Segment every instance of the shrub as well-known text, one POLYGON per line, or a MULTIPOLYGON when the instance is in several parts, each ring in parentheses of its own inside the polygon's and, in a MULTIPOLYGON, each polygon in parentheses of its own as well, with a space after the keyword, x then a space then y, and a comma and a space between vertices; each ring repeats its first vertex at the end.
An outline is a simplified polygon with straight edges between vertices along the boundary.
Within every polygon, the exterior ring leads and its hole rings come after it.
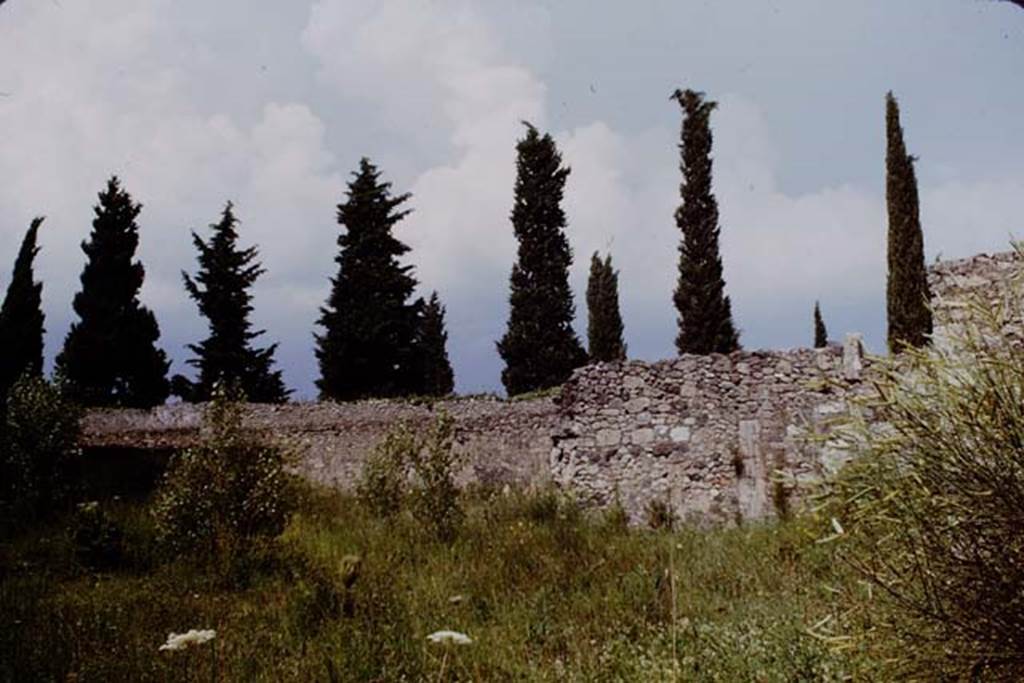
POLYGON ((443 410, 421 439, 408 425, 400 424, 391 430, 367 458, 356 489, 359 499, 370 512, 379 517, 391 517, 406 506, 418 520, 440 540, 450 542, 455 536, 464 516, 460 501, 460 492, 455 477, 460 460, 454 449, 455 435, 455 420, 443 410))
POLYGON ((410 464, 416 485, 412 498, 412 511, 421 522, 429 527, 437 538, 446 542, 453 540, 465 516, 459 500, 460 494, 455 478, 460 457, 454 452, 455 426, 454 419, 443 411, 430 428, 420 448, 413 450, 410 464))
POLYGON ((87 568, 97 570, 111 569, 120 566, 124 560, 124 532, 120 527, 100 505, 96 500, 80 504, 72 521, 71 535, 77 562, 87 568))
POLYGON ((24 377, 13 386, 9 394, 0 447, 0 509, 5 525, 63 507, 71 498, 73 491, 73 471, 79 451, 78 444, 80 409, 65 398, 58 386, 36 377, 24 377))
POLYGON ((848 589, 844 595, 852 619, 848 625, 862 645, 895 668, 888 676, 951 680, 1024 680, 1024 498, 1024 347, 1008 342, 1004 331, 1021 309, 1021 295, 1014 293, 1003 309, 971 304, 967 324, 947 343, 931 349, 909 349, 900 356, 879 362, 871 396, 864 397, 837 433, 856 457, 829 485, 823 517, 830 527, 826 540, 838 542, 841 555, 871 587, 871 591, 848 589))
POLYGON ((408 488, 408 469, 413 453, 420 447, 415 435, 407 425, 400 424, 388 432, 383 439, 373 450, 365 460, 360 477, 356 485, 356 493, 359 500, 374 516, 381 518, 391 517, 399 512, 402 507, 408 488))
POLYGON ((160 539, 174 553, 195 552, 196 556, 243 565, 267 547, 268 543, 282 533, 297 503, 298 492, 286 470, 287 458, 282 449, 261 443, 244 434, 241 428, 242 404, 218 388, 207 407, 204 418, 205 440, 198 446, 181 452, 172 458, 155 500, 154 513, 160 539))

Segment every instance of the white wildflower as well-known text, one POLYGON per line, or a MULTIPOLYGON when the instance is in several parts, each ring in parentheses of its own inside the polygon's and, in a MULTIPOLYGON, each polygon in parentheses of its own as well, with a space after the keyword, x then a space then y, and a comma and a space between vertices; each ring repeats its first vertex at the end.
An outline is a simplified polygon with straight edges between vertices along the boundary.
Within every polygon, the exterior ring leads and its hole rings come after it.
POLYGON ((446 630, 439 630, 427 636, 427 640, 436 644, 446 644, 467 645, 473 642, 466 634, 454 631, 446 630))
POLYGON ((159 647, 159 650, 175 651, 185 649, 193 645, 201 645, 211 640, 215 637, 216 633, 214 629, 202 630, 191 629, 188 632, 181 634, 170 633, 165 643, 159 647))

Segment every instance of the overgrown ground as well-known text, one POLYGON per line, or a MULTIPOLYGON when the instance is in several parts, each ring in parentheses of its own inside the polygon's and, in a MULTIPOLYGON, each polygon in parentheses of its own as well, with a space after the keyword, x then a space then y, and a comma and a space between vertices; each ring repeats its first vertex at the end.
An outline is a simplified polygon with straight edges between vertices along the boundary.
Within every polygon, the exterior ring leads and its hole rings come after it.
POLYGON ((124 534, 125 552, 108 571, 85 570, 63 519, 32 530, 2 546, 0 596, 0 679, 9 681, 266 680, 515 680, 570 681, 658 680, 781 681, 836 680, 864 676, 864 663, 854 653, 837 653, 808 631, 832 614, 830 586, 844 579, 828 545, 816 543, 807 525, 792 522, 709 532, 627 530, 615 516, 589 517, 553 494, 471 495, 465 526, 451 546, 429 539, 408 516, 387 522, 373 519, 349 496, 309 492, 277 548, 227 574, 196 569, 187 559, 168 564, 159 561, 152 526, 142 506, 115 502, 106 506, 124 534), (192 628, 216 628, 213 642, 175 653, 158 651, 168 634, 192 628), (434 646, 425 637, 440 628, 465 632, 475 642, 462 646, 434 646))

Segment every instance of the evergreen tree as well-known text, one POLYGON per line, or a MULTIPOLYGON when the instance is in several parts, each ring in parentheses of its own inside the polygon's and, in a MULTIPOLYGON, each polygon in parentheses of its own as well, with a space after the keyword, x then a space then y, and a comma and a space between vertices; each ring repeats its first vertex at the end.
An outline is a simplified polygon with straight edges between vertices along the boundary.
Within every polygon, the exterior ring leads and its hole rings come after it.
POLYGON ((624 360, 626 356, 626 347, 623 340, 623 325, 620 313, 618 294, 618 274, 613 268, 610 254, 602 261, 596 251, 592 256, 586 296, 588 309, 588 344, 589 356, 592 361, 607 362, 624 360))
POLYGON ((364 157, 349 184, 346 201, 338 206, 338 222, 346 231, 338 237, 339 253, 335 260, 339 267, 338 275, 333 279, 331 292, 318 322, 324 329, 323 335, 316 335, 316 351, 321 373, 317 385, 323 398, 342 400, 409 395, 418 392, 421 383, 415 345, 423 301, 408 303, 416 284, 409 265, 401 265, 398 259, 410 249, 392 234, 392 228, 410 212, 398 209, 411 195, 391 196, 389 182, 381 182, 379 170, 364 157))
POLYGON ((816 300, 814 308, 814 348, 821 348, 826 347, 828 343, 827 330, 821 314, 819 303, 816 300))
POLYGON ((517 259, 511 273, 510 313, 506 333, 496 346, 505 363, 502 380, 509 396, 559 385, 568 379, 572 371, 586 362, 586 353, 571 326, 574 315, 573 297, 568 282, 568 272, 572 259, 572 253, 564 232, 566 221, 561 202, 569 169, 561 165, 561 157, 550 134, 540 135, 535 127, 527 123, 527 135, 517 143, 517 176, 511 221, 519 243, 517 259))
POLYGON ((264 349, 254 349, 250 343, 265 331, 252 331, 249 316, 253 309, 249 289, 264 270, 257 260, 258 248, 239 249, 238 244, 237 220, 230 201, 223 210, 220 222, 209 225, 214 233, 207 243, 192 231, 193 242, 198 252, 199 271, 195 277, 182 273, 186 290, 208 322, 210 333, 205 341, 188 346, 197 356, 187 362, 200 370, 198 381, 192 382, 179 375, 173 379, 174 392, 187 401, 207 401, 212 398, 215 387, 219 381, 241 391, 249 401, 260 403, 283 403, 290 392, 285 388, 280 371, 271 370, 277 345, 273 344, 264 349))
POLYGON ((42 283, 34 281, 33 266, 34 259, 39 250, 37 243, 38 230, 44 219, 38 216, 32 222, 25 235, 15 262, 11 279, 0 312, 0 348, 3 352, 0 356, 0 415, 3 411, 9 391, 22 375, 37 377, 42 375, 43 353, 44 316, 41 308, 42 283))
POLYGON ((446 396, 452 393, 454 386, 454 374, 446 351, 447 335, 445 327, 445 310, 440 302, 437 292, 433 292, 423 309, 417 340, 417 351, 421 364, 420 376, 422 384, 420 394, 431 396, 446 396))
POLYGON ((923 237, 919 214, 919 202, 914 163, 916 159, 907 153, 904 143, 897 102, 890 90, 886 97, 887 154, 886 159, 887 174, 886 193, 888 216, 888 267, 887 292, 888 347, 893 353, 905 345, 920 347, 927 343, 932 331, 930 295, 924 258, 923 237))
POLYGON ((86 406, 113 406, 146 408, 161 404, 166 400, 170 389, 166 374, 169 364, 163 351, 155 346, 160 334, 157 322, 151 311, 139 302, 138 293, 144 279, 144 269, 141 263, 133 260, 139 241, 137 218, 141 208, 121 186, 115 175, 100 194, 89 240, 81 244, 88 259, 81 276, 82 289, 74 297, 73 308, 81 320, 73 323, 57 360, 57 372, 66 380, 73 397, 86 406))
POLYGON ((682 202, 675 214, 676 224, 684 235, 679 248, 679 277, 673 301, 679 313, 676 346, 680 354, 728 353, 739 349, 738 334, 733 323, 729 297, 724 294, 725 287, 721 257, 719 251, 719 233, 717 201, 712 193, 712 135, 709 124, 711 111, 717 106, 715 102, 705 101, 703 94, 689 89, 685 91, 675 90, 673 97, 684 111, 681 135, 682 202))

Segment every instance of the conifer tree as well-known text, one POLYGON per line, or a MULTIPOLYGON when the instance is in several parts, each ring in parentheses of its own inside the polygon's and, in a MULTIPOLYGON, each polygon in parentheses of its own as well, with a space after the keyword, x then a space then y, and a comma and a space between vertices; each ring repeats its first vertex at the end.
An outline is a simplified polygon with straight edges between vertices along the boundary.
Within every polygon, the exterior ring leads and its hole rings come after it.
POLYGON ((572 327, 575 306, 567 278, 573 255, 564 233, 566 218, 561 206, 566 178, 570 171, 561 165, 561 157, 550 134, 541 136, 535 127, 527 123, 527 133, 517 144, 517 176, 511 221, 519 243, 517 258, 510 277, 510 311, 506 334, 496 345, 505 365, 501 378, 509 396, 559 385, 568 379, 572 370, 586 363, 586 354, 572 327))
POLYGON ((681 171, 684 178, 680 188, 682 201, 675 214, 676 224, 683 234, 679 250, 679 276, 673 300, 679 314, 676 346, 680 354, 729 353, 739 348, 738 334, 733 323, 729 297, 724 294, 725 287, 721 257, 719 251, 719 229, 717 201, 712 193, 712 134, 709 123, 711 113, 717 105, 711 101, 706 101, 703 94, 689 89, 685 91, 676 90, 672 96, 680 105, 684 114, 681 133, 681 171))
POLYGON ((445 310, 435 290, 431 295, 423 309, 417 339, 417 351, 421 364, 420 376, 422 384, 420 393, 429 396, 446 396, 452 393, 454 386, 454 374, 446 351, 447 335, 445 327, 445 310))
POLYGON ((0 310, 0 412, 2 414, 10 388, 24 375, 37 377, 42 375, 43 353, 44 315, 41 308, 42 283, 34 281, 33 265, 34 259, 39 250, 37 243, 38 230, 44 219, 38 216, 32 222, 24 237, 14 265, 12 277, 0 310))
POLYGON ((157 322, 152 312, 138 301, 138 293, 144 279, 144 269, 141 263, 133 260, 139 241, 137 218, 141 208, 121 186, 115 175, 100 194, 89 240, 81 244, 88 259, 81 276, 82 289, 74 296, 73 308, 81 320, 73 323, 57 360, 57 372, 66 380, 72 396, 85 406, 111 406, 147 408, 164 403, 169 393, 167 374, 169 364, 163 351, 155 346, 160 334, 157 322))
POLYGON ((410 198, 409 193, 392 197, 389 182, 382 182, 377 168, 364 157, 348 188, 346 201, 338 206, 337 220, 346 231, 338 237, 339 253, 335 260, 340 268, 318 322, 325 330, 315 337, 321 376, 317 382, 321 397, 338 400, 409 395, 418 392, 421 383, 415 345, 423 301, 408 302, 416 285, 411 266, 400 264, 399 258, 410 249, 392 234, 392 228, 410 212, 398 208, 410 198))
POLYGON ((257 261, 258 251, 256 247, 238 248, 237 219, 234 214, 232 203, 228 202, 219 222, 210 225, 214 235, 206 242, 192 231, 193 242, 198 252, 199 269, 195 278, 182 272, 185 288, 209 324, 209 336, 203 341, 188 347, 197 356, 187 362, 199 370, 198 381, 192 382, 180 375, 175 376, 172 383, 175 393, 187 401, 210 401, 219 382, 242 392, 247 400, 258 403, 283 403, 290 392, 285 388, 280 371, 271 370, 276 344, 263 349, 252 348, 252 341, 263 334, 263 330, 253 331, 249 317, 252 311, 252 297, 248 290, 265 270, 257 261))
POLYGON ((626 348, 623 338, 623 325, 620 313, 618 293, 618 274, 613 268, 610 254, 602 261, 596 251, 592 256, 586 296, 588 309, 588 346, 589 356, 592 361, 607 362, 622 360, 626 358, 626 348))
POLYGON ((895 352, 905 345, 920 347, 927 343, 932 331, 930 295, 924 258, 923 237, 919 214, 919 201, 914 163, 916 159, 906 152, 897 102, 891 91, 886 95, 887 167, 886 195, 888 214, 888 256, 887 302, 888 344, 890 351, 895 352))
POLYGON ((814 308, 814 348, 822 348, 828 345, 827 331, 820 309, 819 302, 816 301, 814 308))

